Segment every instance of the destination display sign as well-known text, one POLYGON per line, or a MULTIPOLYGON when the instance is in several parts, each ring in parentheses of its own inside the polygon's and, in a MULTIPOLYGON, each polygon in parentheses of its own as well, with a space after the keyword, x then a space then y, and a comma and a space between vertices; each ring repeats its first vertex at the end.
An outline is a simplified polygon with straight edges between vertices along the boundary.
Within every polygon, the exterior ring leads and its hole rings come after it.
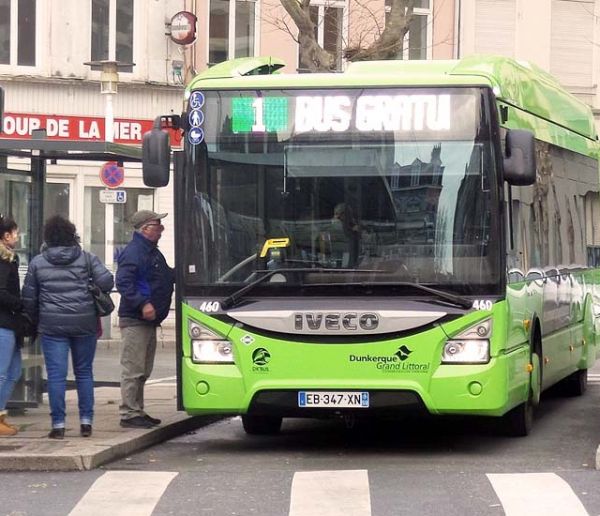
POLYGON ((417 133, 416 137, 431 134, 438 138, 473 138, 480 119, 479 106, 480 93, 474 88, 450 88, 396 89, 312 90, 267 90, 257 91, 219 92, 218 97, 213 99, 213 92, 205 91, 200 94, 207 100, 201 108, 191 108, 190 113, 202 121, 204 133, 207 140, 213 140, 215 134, 260 135, 266 133, 277 133, 281 137, 304 134, 369 133, 417 133))

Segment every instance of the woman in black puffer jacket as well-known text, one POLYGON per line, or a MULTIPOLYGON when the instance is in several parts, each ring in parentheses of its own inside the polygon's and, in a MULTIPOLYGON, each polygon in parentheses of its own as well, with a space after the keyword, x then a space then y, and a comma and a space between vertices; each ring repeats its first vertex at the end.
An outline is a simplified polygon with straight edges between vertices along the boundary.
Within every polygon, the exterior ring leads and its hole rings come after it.
POLYGON ((93 299, 89 289, 90 272, 96 286, 106 293, 114 286, 113 276, 95 255, 83 251, 79 244, 75 226, 68 220, 58 215, 49 218, 44 227, 44 243, 41 254, 35 257, 29 265, 23 289, 23 302, 27 313, 38 325, 48 377, 48 392, 51 411, 52 427, 49 438, 64 439, 65 423, 65 393, 69 351, 71 352, 79 402, 80 432, 83 437, 90 437, 92 429, 94 398, 92 366, 97 342, 98 320, 93 299))
POLYGON ((19 237, 18 226, 14 220, 0 216, 0 436, 8 436, 17 434, 17 428, 6 423, 6 405, 21 374, 21 354, 17 334, 19 321, 22 320, 19 316, 22 308, 18 270, 19 262, 14 250, 19 237))

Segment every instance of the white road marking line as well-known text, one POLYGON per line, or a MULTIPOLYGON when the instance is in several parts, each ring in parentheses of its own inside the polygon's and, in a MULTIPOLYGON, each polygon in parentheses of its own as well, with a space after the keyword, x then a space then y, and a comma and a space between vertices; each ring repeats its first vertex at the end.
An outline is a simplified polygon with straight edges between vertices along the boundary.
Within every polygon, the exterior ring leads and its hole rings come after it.
POLYGON ((108 471, 98 478, 69 514, 69 516, 150 516, 171 481, 178 473, 172 472, 108 471))
POLYGON ((344 470, 340 471, 329 471, 295 472, 292 485, 289 516, 371 516, 370 496, 368 474, 367 470, 344 470))
POLYGON ((150 380, 146 381, 146 385, 150 385, 167 381, 175 380, 178 378, 175 376, 169 376, 171 377, 167 377, 150 380))
POLYGON ((582 503, 566 481, 554 473, 532 473, 528 474, 486 474, 503 506, 506 516, 589 516, 582 503))

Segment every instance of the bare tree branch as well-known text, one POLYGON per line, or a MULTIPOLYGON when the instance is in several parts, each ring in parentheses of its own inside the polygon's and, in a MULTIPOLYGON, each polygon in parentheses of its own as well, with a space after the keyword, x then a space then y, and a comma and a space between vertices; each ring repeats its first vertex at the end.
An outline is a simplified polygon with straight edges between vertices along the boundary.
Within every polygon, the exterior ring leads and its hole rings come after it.
POLYGON ((298 30, 298 40, 300 48, 300 65, 307 67, 310 72, 329 71, 333 69, 335 63, 334 56, 322 48, 318 43, 316 36, 316 27, 310 16, 310 0, 281 0, 281 4, 297 26, 298 30))
MULTIPOLYGON (((402 59, 404 40, 414 16, 414 8, 415 0, 390 0, 390 10, 382 26, 383 17, 381 11, 377 12, 369 0, 353 0, 354 8, 361 10, 364 15, 354 17, 362 20, 354 23, 350 40, 343 42, 342 54, 348 61, 402 59)), ((299 45, 300 67, 312 72, 327 71, 334 69, 338 56, 334 55, 318 44, 317 34, 319 29, 311 16, 310 0, 279 0, 287 15, 284 19, 271 18, 270 24, 290 35, 299 45), (296 31, 291 23, 295 24, 296 31)), ((331 38, 342 38, 339 27, 323 28, 331 38)))

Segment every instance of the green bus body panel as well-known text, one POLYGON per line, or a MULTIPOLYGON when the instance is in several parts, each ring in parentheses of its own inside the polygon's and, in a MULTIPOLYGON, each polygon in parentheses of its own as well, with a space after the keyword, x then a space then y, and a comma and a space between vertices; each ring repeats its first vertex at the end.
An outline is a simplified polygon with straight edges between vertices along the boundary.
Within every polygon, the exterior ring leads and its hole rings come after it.
MULTIPOLYGON (((184 301, 181 306, 181 374, 183 406, 189 414, 227 413, 242 414, 247 412, 254 396, 262 390, 394 390, 415 392, 431 414, 464 414, 500 416, 529 399, 532 379, 542 377, 542 390, 570 374, 593 366, 600 341, 600 313, 596 314, 599 299, 600 271, 590 269, 571 273, 581 289, 577 295, 570 292, 569 325, 549 335, 540 328, 543 339, 543 357, 550 357, 541 371, 529 372, 534 331, 544 312, 542 287, 533 280, 507 284, 506 298, 493 304, 491 311, 473 310, 450 322, 401 338, 374 336, 371 342, 330 344, 300 341, 297 335, 291 340, 261 334, 194 309, 184 301), (491 358, 488 364, 455 365, 441 364, 442 349, 446 341, 487 317, 492 319, 491 358), (188 324, 192 319, 231 342, 235 364, 195 364, 192 360, 188 324), (412 351, 406 360, 374 361, 351 359, 363 356, 394 357, 400 346, 407 346, 412 351), (251 356, 258 347, 267 349, 271 358, 267 365, 256 366, 251 356)), ((391 61, 354 63, 342 74, 281 74, 276 71, 284 63, 271 57, 239 59, 218 65, 197 76, 187 87, 186 94, 194 90, 295 89, 414 86, 477 86, 491 89, 495 96, 502 126, 508 129, 529 129, 540 140, 598 159, 599 146, 590 108, 562 89, 552 77, 535 66, 496 56, 472 56, 456 61, 391 61)))
POLYGON ((492 88, 500 106, 510 107, 509 117, 504 126, 508 128, 530 129, 542 140, 583 154, 597 156, 597 134, 592 113, 590 107, 563 89, 553 77, 535 65, 500 56, 486 55, 474 55, 458 60, 391 61, 369 61, 354 63, 343 73, 289 74, 246 75, 252 70, 273 63, 273 69, 284 62, 271 57, 238 59, 217 65, 196 76, 187 86, 187 94, 196 89, 276 89, 415 86, 476 86, 492 88))
POLYGON ((374 340, 368 343, 331 345, 275 339, 228 324, 183 304, 182 311, 183 383, 182 387, 184 406, 189 414, 216 413, 246 413, 254 395, 261 390, 281 389, 286 390, 404 390, 416 393, 430 413, 435 414, 465 413, 498 416, 520 403, 527 396, 529 385, 529 347, 521 320, 518 324, 522 331, 515 331, 508 348, 506 336, 509 329, 505 327, 507 303, 503 301, 493 305, 493 311, 474 311, 456 320, 412 336, 402 338, 374 340), (458 365, 440 364, 441 350, 449 335, 457 334, 473 324, 493 316, 492 358, 488 364, 458 365), (228 339, 233 345, 235 364, 194 364, 191 359, 191 343, 187 328, 190 318, 228 339), (393 358, 401 345, 407 345, 412 352, 406 361, 366 362, 350 359, 354 357, 373 355, 393 358), (272 357, 267 366, 254 366, 251 355, 258 348, 266 348, 272 357), (481 393, 477 395, 470 394, 469 387, 473 381, 481 384, 481 393), (199 382, 210 387, 206 394, 200 394, 197 388, 199 382), (254 339, 251 345, 245 345, 241 339, 249 334, 254 339))
MULTIPOLYGON (((543 336, 543 355, 550 358, 543 368, 543 389, 547 388, 568 375, 578 370, 592 367, 596 359, 600 342, 600 319, 593 309, 593 298, 598 296, 599 278, 599 270, 590 270, 572 275, 582 288, 582 299, 572 301, 569 307, 569 324, 560 330, 543 336)), ((530 339, 530 335, 524 326, 524 321, 533 322, 536 317, 541 317, 543 313, 543 298, 540 285, 533 281, 522 281, 507 285, 507 294, 506 298, 507 310, 506 319, 507 323, 506 346, 508 350, 520 346, 524 339, 530 339)))

